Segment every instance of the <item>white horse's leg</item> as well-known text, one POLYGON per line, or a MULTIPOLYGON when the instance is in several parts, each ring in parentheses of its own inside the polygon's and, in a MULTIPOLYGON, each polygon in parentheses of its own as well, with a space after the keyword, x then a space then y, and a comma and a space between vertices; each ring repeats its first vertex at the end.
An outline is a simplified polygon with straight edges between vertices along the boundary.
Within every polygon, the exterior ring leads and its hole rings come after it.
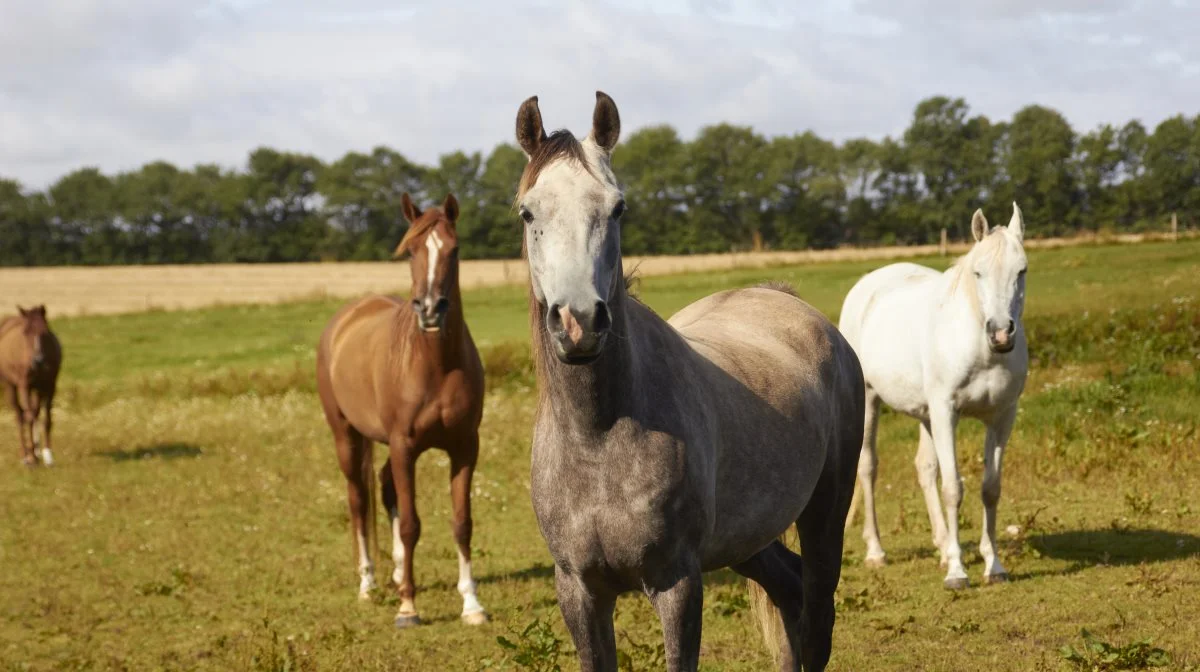
POLYGON ((864 516, 863 538, 867 546, 865 565, 869 567, 882 567, 885 563, 885 553, 882 548, 878 530, 874 494, 878 460, 876 446, 876 441, 880 403, 880 398, 868 387, 866 395, 864 426, 864 437, 858 465, 858 481, 861 488, 864 516))
POLYGON ((940 553, 940 562, 944 567, 947 562, 944 545, 947 531, 940 498, 937 490, 938 460, 934 442, 928 421, 921 421, 920 426, 920 438, 915 463, 919 483, 923 492, 931 526, 933 543, 940 553))
POLYGON ((996 511, 1001 492, 1001 471, 1003 454, 1016 418, 1017 407, 1015 405, 998 414, 987 427, 984 451, 984 473, 981 491, 984 508, 984 527, 979 549, 985 563, 984 583, 993 583, 1006 581, 1009 575, 1000 562, 995 552, 996 526, 996 511))
POLYGON ((943 549, 946 558, 947 574, 944 580, 945 587, 951 589, 963 589, 969 584, 961 558, 961 549, 958 536, 958 510, 962 500, 963 490, 957 467, 955 448, 955 433, 958 415, 949 403, 937 405, 930 404, 930 424, 942 482, 942 495, 947 525, 947 532, 943 549))

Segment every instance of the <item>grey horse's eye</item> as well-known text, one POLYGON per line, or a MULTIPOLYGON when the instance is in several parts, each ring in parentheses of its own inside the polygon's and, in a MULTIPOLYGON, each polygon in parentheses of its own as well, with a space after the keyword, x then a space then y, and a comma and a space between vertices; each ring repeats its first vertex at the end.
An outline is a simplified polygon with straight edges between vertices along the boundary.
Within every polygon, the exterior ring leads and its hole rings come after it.
POLYGON ((624 214, 626 207, 625 201, 623 199, 614 206, 611 215, 611 219, 618 219, 624 214))
POLYGON ((525 223, 531 223, 534 221, 534 217, 532 213, 528 210, 523 207, 520 210, 520 216, 525 223))

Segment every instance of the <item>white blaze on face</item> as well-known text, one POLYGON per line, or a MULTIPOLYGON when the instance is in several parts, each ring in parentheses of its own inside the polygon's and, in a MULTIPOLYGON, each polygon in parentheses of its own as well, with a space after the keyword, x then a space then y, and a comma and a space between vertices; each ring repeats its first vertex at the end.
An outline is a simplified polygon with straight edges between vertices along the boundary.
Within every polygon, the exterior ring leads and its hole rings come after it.
POLYGON ((472 576, 470 560, 466 558, 460 549, 458 554, 459 564, 459 579, 457 588, 463 598, 463 615, 469 615, 485 611, 477 597, 476 592, 477 588, 472 576))
POLYGON ((428 305, 431 301, 430 297, 433 291, 433 285, 436 273, 436 267, 440 256, 439 251, 444 247, 444 243, 440 239, 435 229, 427 237, 425 243, 427 250, 427 292, 424 302, 428 305))

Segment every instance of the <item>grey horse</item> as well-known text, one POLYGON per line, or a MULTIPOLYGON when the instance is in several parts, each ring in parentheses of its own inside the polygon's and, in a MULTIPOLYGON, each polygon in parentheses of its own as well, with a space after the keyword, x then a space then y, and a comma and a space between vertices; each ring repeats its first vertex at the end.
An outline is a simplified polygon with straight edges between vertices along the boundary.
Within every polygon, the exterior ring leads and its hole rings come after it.
POLYGON ((581 141, 565 130, 546 135, 536 96, 523 102, 516 119, 517 140, 529 159, 516 195, 531 278, 530 311, 539 398, 532 443, 532 499, 539 525, 554 560, 558 602, 585 671, 618 669, 612 617, 617 594, 640 589, 649 597, 662 622, 669 670, 697 670, 701 640, 702 572, 728 566, 750 579, 756 601, 771 603, 761 611, 764 630, 777 647, 782 669, 822 670, 830 657, 835 591, 840 576, 844 526, 863 438, 864 380, 856 355, 832 323, 782 285, 724 291, 701 299, 665 321, 629 294, 623 274, 619 235, 625 203, 609 161, 621 130, 617 108, 609 96, 597 91, 592 131, 581 141), (795 523, 802 554, 792 553, 779 539, 795 523))

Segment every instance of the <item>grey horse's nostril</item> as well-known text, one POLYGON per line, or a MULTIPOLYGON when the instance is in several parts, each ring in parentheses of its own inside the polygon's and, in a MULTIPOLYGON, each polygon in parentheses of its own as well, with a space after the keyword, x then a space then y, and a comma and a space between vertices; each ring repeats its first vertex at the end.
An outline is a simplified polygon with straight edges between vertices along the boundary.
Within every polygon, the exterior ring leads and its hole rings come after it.
POLYGON ((561 308, 559 304, 552 304, 549 308, 547 316, 547 328, 553 333, 559 332, 563 329, 561 313, 561 308))
POLYGON ((611 329, 611 316, 604 301, 597 301, 595 305, 595 310, 593 320, 593 330, 596 332, 602 332, 611 329))
POLYGON ((1007 328, 1007 332, 1010 336, 1015 333, 1015 321, 1009 320, 1007 328))

